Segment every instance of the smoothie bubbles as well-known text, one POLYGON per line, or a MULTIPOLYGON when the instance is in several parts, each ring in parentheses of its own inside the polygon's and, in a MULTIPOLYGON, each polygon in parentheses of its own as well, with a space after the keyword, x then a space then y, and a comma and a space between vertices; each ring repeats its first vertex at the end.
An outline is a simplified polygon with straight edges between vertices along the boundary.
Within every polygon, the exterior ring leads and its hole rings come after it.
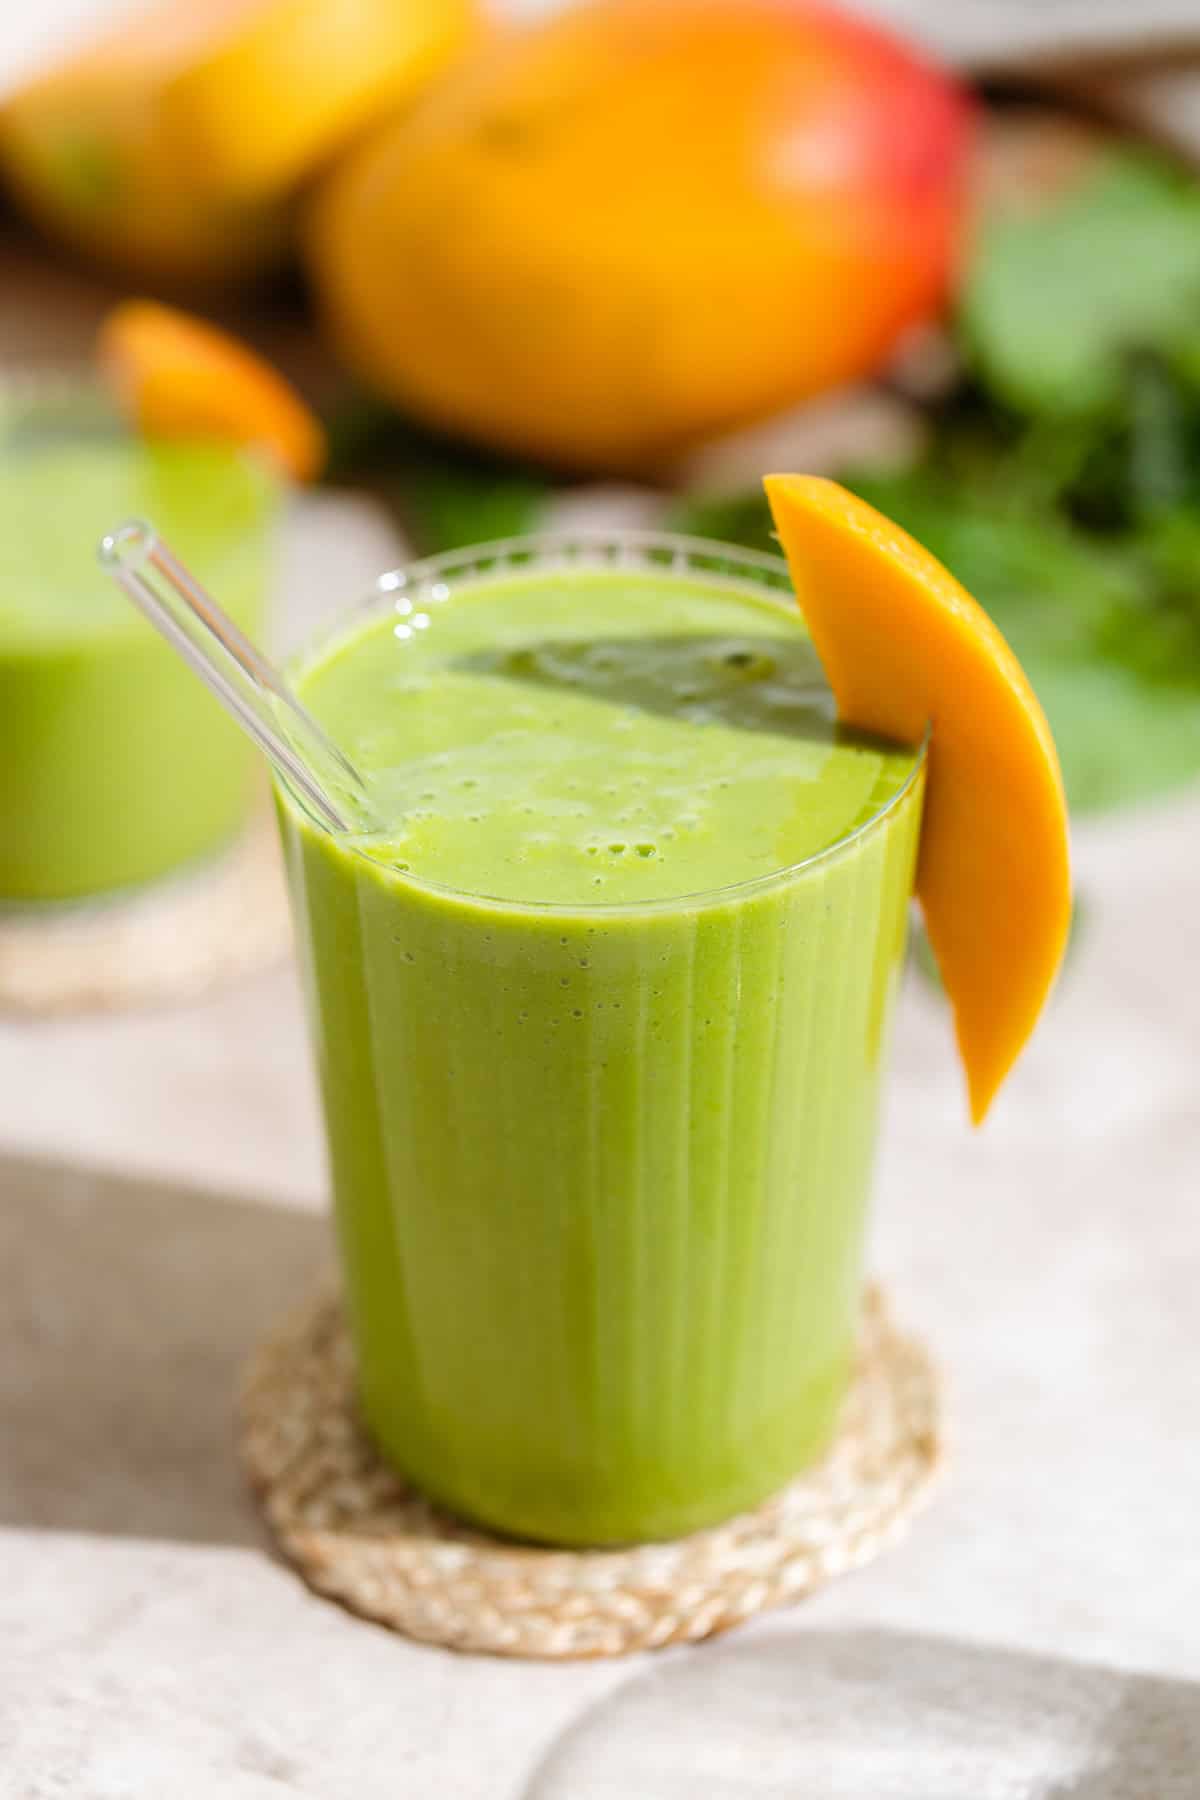
POLYGON ((258 738, 271 755, 331 1153, 336 1221, 362 1414, 381 1452, 428 1495, 468 1519, 519 1537, 575 1545, 674 1537, 756 1504, 822 1456, 835 1431, 854 1353, 878 1105, 914 882, 946 977, 977 1118, 1032 1025, 1060 956, 1067 920, 1065 835, 1053 748, 1019 669, 968 598, 912 541, 831 485, 789 476, 770 486, 797 587, 782 560, 654 534, 514 540, 399 570, 293 663, 285 681, 263 666, 258 738), (313 787, 352 815, 336 819, 290 771, 279 747, 313 758, 313 787), (990 980, 1009 996, 994 1017, 978 1000, 990 980), (1029 844, 1036 872, 1009 868, 1016 840, 1029 844), (991 729, 970 735, 971 703, 991 729))

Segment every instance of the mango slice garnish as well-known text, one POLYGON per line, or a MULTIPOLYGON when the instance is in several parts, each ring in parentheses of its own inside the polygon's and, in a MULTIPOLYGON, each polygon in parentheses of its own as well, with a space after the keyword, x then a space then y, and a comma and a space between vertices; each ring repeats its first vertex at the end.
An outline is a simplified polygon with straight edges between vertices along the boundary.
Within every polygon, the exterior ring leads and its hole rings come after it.
POLYGON ((1067 811, 1058 757, 1045 715, 1015 656, 985 611, 935 558, 893 522, 833 481, 781 473, 765 478, 766 491, 800 604, 844 723, 911 745, 930 727, 926 796, 915 888, 950 1005, 974 1123, 980 1124, 1042 1013, 1065 951, 1072 911, 1067 811))

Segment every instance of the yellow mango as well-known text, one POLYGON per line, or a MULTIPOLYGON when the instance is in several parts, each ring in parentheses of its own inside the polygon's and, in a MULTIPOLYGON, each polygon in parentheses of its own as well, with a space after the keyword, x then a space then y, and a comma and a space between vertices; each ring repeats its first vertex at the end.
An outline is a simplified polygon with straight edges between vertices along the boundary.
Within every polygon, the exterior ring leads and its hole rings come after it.
POLYGON ((411 97, 462 46, 477 21, 477 0, 162 0, 153 9, 122 20, 110 35, 14 94, 0 111, 0 170, 15 196, 47 232, 104 261, 147 274, 187 280, 231 277, 277 260, 289 239, 294 188, 366 123, 411 97))

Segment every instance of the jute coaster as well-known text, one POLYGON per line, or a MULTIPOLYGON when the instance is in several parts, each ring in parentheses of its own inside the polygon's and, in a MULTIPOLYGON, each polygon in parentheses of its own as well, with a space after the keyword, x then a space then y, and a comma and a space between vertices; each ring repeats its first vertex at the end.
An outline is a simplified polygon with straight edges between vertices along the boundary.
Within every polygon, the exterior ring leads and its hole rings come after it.
POLYGON ((266 809, 226 854, 202 868, 107 901, 0 912, 0 1011, 37 1016, 119 1008, 187 999, 284 956, 290 944, 290 923, 273 822, 266 809))
POLYGON ((258 1348, 247 1369, 240 1398, 240 1453, 281 1549, 315 1590, 412 1638, 461 1650, 553 1659, 615 1655, 707 1637, 761 1612, 799 1599, 835 1576, 867 1563, 897 1537, 928 1494, 941 1460, 939 1395, 934 1370, 924 1346, 896 1329, 878 1290, 865 1298, 857 1371, 836 1441, 826 1460, 763 1505, 720 1526, 681 1540, 617 1550, 569 1551, 512 1545, 437 1512, 382 1461, 365 1436, 356 1418, 351 1351, 338 1300, 328 1294, 308 1303, 258 1348))

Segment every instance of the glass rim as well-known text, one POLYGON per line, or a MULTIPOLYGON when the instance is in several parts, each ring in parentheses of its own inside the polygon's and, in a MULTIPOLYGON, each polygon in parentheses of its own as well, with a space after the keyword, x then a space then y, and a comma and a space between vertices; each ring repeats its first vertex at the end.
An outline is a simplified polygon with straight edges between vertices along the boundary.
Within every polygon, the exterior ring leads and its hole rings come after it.
MULTIPOLYGON (((291 683, 374 617, 396 610, 398 600, 411 601, 414 589, 426 592, 451 572, 481 584, 535 566, 541 574, 560 568, 671 570, 737 583, 789 611, 776 596, 795 595, 784 557, 707 538, 661 530, 585 527, 508 536, 416 558, 379 575, 359 600, 337 610, 315 627, 284 662, 291 683)), ((914 763, 900 787, 863 820, 828 845, 778 869, 688 893, 639 899, 566 901, 534 900, 486 894, 390 867, 363 846, 361 833, 337 831, 308 812, 279 774, 273 772, 275 787, 286 795, 287 807, 312 829, 361 861, 377 877, 388 877, 402 887, 458 904, 543 917, 618 917, 718 905, 770 890, 845 854, 878 829, 901 807, 924 776, 933 726, 928 722, 919 743, 909 748, 914 763)))

